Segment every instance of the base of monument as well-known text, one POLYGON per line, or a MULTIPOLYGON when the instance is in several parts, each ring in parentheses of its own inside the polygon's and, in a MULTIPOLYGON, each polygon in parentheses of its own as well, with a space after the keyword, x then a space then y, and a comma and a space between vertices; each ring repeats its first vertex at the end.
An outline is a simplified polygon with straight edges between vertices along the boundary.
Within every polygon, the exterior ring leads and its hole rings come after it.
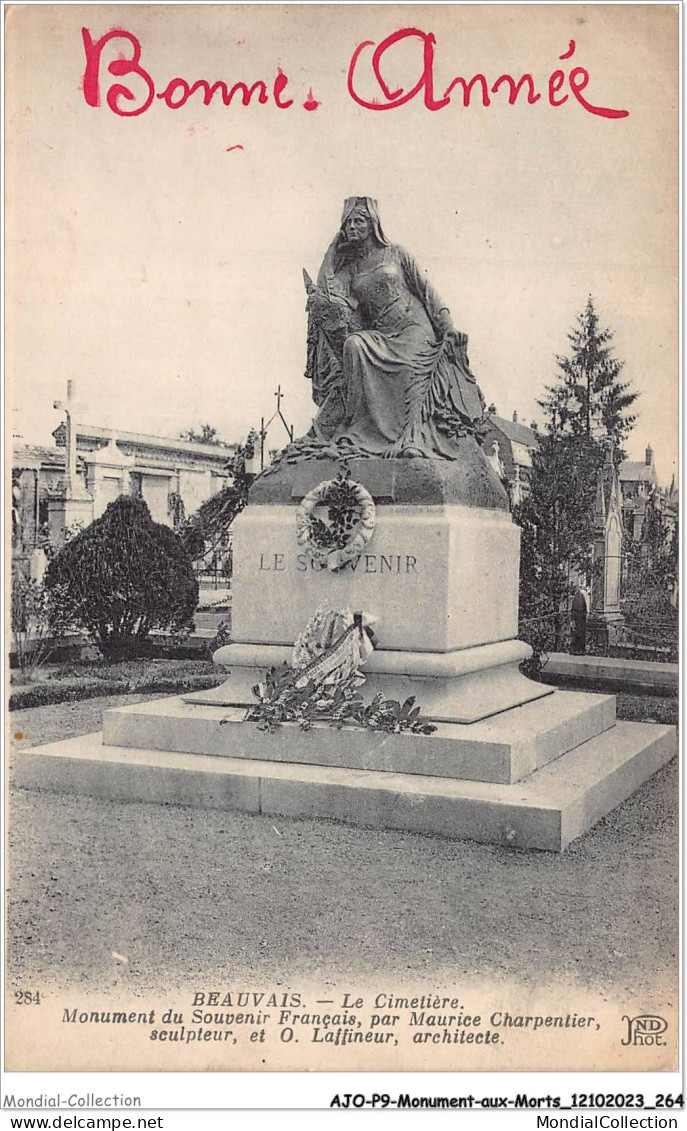
MULTIPOLYGON (((224 809, 288 818, 326 818, 361 827, 393 829, 526 848, 560 851, 628 797, 674 755, 677 746, 674 727, 620 722, 550 762, 514 785, 432 776, 286 762, 104 745, 99 733, 20 752, 13 776, 13 786, 112 799, 224 809)), ((251 745, 260 733, 249 723, 231 729, 232 741, 251 745)), ((284 727, 295 752, 302 747, 303 735, 296 727, 284 727)), ((349 731, 333 733, 343 745, 351 741, 349 731)), ((404 736, 384 736, 384 744, 402 741, 404 736)))
MULTIPOLYGON (((552 688, 526 678, 518 671, 518 664, 531 655, 531 646, 517 640, 511 640, 443 653, 379 650, 374 652, 364 666, 365 682, 361 693, 367 702, 377 693, 401 702, 413 695, 424 716, 433 721, 469 724, 550 695, 552 688)), ((218 650, 213 657, 215 662, 230 669, 229 677, 220 687, 187 695, 186 702, 216 706, 254 706, 256 699, 252 689, 264 676, 266 670, 291 662, 291 649, 283 646, 233 643, 218 650)))
POLYGON ((516 783, 572 749, 615 726, 615 696, 557 691, 549 698, 529 703, 490 719, 472 724, 439 723, 432 735, 390 734, 352 726, 340 731, 323 722, 306 732, 287 725, 270 734, 245 721, 246 708, 208 705, 183 698, 165 699, 107 710, 104 719, 103 741, 109 746, 150 749, 267 761, 298 762, 306 764, 502 783, 516 783))

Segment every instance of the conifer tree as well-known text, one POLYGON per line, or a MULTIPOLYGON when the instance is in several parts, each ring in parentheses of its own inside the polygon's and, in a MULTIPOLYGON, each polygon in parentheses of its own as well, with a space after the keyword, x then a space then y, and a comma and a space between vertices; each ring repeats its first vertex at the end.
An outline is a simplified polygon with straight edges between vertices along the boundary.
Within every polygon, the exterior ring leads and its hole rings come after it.
POLYGON ((568 357, 557 356, 559 371, 557 383, 546 388, 547 396, 539 402, 547 417, 547 424, 549 432, 592 438, 602 444, 609 439, 614 443, 615 457, 618 462, 625 458, 622 447, 637 417, 630 411, 639 394, 631 390, 630 383, 620 380, 624 363, 613 356, 612 345, 613 331, 601 327, 591 294, 584 310, 578 317, 576 326, 569 335, 572 349, 568 357))
POLYGON ((521 528, 520 585, 520 636, 531 644, 537 653, 550 650, 560 651, 565 645, 566 610, 574 575, 586 575, 591 567, 593 527, 593 510, 596 491, 596 470, 599 445, 592 438, 548 433, 543 435, 538 449, 533 452, 528 492, 513 513, 514 520, 521 528))
POLYGON ((572 578, 590 573, 593 536, 593 518, 597 473, 605 461, 607 444, 612 440, 616 464, 626 457, 621 447, 637 418, 629 411, 639 395, 619 378, 624 364, 612 355, 612 330, 601 328, 591 295, 569 338, 572 348, 569 357, 557 356, 557 381, 546 389, 547 396, 539 402, 546 415, 546 429, 532 463, 528 495, 514 511, 514 519, 522 527, 520 585, 520 634, 538 650, 559 649, 564 645, 566 607, 572 592, 572 578))

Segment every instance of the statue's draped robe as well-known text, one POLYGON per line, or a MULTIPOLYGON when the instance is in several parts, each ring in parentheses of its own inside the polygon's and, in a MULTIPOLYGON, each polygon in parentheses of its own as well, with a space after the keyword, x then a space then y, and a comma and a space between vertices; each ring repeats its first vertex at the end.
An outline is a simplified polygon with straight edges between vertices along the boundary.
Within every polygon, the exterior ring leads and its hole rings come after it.
POLYGON ((311 315, 309 331, 308 372, 313 381, 313 397, 320 410, 309 438, 368 455, 414 454, 455 458, 455 441, 483 416, 484 403, 464 353, 443 332, 451 325, 448 311, 413 259, 403 248, 388 244, 378 228, 381 258, 363 271, 343 253, 341 234, 332 243, 318 276, 317 293, 326 299, 325 314, 311 315))

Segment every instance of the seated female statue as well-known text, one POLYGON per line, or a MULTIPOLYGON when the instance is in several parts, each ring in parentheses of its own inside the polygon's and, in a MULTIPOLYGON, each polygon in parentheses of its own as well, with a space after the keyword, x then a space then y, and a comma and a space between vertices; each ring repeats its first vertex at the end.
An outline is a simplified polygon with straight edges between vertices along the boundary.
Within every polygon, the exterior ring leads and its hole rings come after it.
POLYGON ((305 274, 309 312, 307 376, 313 381, 313 398, 320 410, 309 434, 296 444, 302 458, 320 454, 323 444, 331 454, 457 457, 456 439, 479 430, 485 402, 469 367, 466 351, 467 337, 453 328, 450 312, 427 281, 414 259, 402 248, 389 242, 382 229, 376 202, 367 196, 346 199, 340 228, 326 254, 315 286, 305 274))

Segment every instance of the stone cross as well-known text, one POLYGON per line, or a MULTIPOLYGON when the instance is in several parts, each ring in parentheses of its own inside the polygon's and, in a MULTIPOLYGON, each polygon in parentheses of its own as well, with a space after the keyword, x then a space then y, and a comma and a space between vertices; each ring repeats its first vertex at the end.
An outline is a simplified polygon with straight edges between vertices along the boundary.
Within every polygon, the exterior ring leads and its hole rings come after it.
POLYGON ((76 389, 74 380, 70 379, 67 382, 67 396, 66 401, 54 401, 54 408, 64 411, 66 428, 66 472, 65 481, 67 498, 72 496, 77 484, 76 422, 74 417, 76 406, 76 389))
POLYGON ((289 440, 292 444, 294 431, 292 426, 288 424, 281 409, 281 403, 284 396, 279 383, 277 390, 274 395, 277 401, 277 409, 269 419, 261 418, 261 425, 259 433, 260 443, 260 469, 263 470, 264 466, 264 455, 265 441, 269 427, 278 415, 289 437, 289 440))

